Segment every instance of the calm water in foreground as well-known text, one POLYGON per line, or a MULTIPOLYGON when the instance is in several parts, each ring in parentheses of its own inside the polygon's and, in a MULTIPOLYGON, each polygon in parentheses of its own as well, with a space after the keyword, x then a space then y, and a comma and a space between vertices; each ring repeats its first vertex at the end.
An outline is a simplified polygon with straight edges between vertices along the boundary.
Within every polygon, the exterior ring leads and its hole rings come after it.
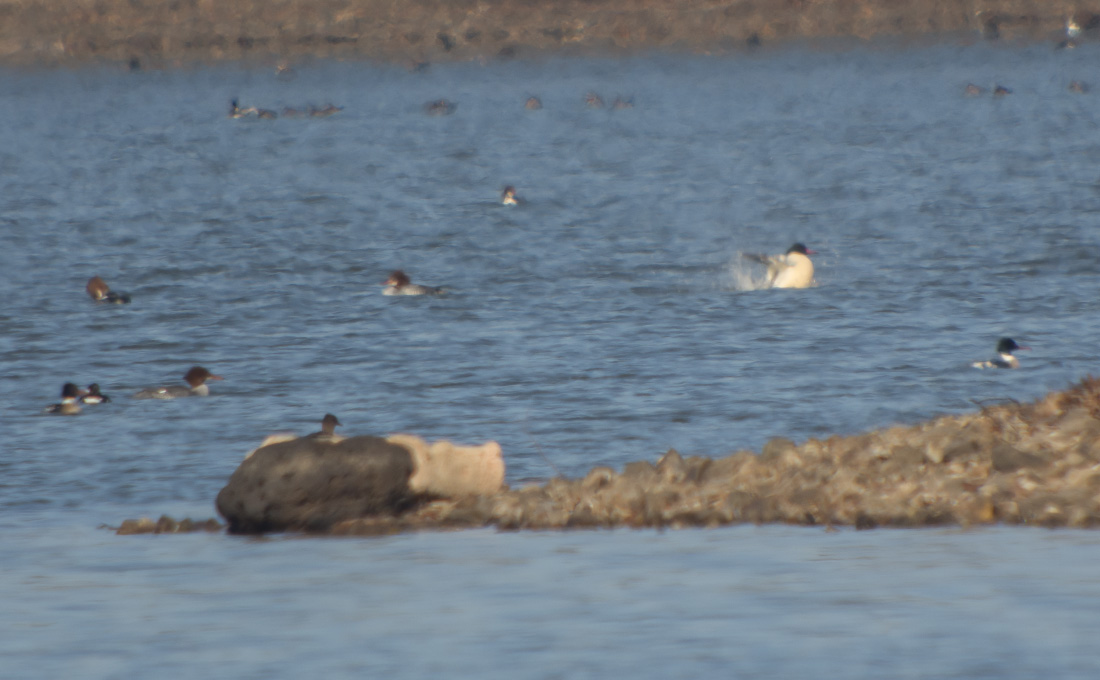
POLYGON ((1019 528, 857 532, 783 527, 515 534, 480 531, 347 540, 210 536, 117 537, 97 526, 143 515, 212 516, 214 497, 246 451, 272 430, 314 431, 325 411, 338 414, 348 435, 408 431, 430 438, 502 442, 512 484, 658 456, 672 446, 685 455, 721 455, 783 435, 799 441, 969 410, 991 400, 1030 400, 1097 370, 1100 240, 1100 94, 1068 92, 1067 83, 1095 75, 1097 46, 1059 53, 1046 46, 767 51, 725 58, 663 57, 434 66, 423 74, 383 65, 319 63, 279 80, 271 69, 0 71, 0 237, 0 354, 5 372, 0 404, 0 678, 532 677, 790 677, 1097 678, 1094 627, 1100 616, 1100 533, 1019 528), (796 240, 815 248, 819 287, 798 291, 755 290, 740 252, 780 252, 796 240), (175 382, 194 363, 225 376, 210 398, 155 403, 128 398, 139 387, 175 382), (72 419, 40 415, 66 381, 100 384, 113 401, 72 419), (231 120, 225 116, 230 97, 268 109, 334 102, 346 109, 330 119, 231 120), (975 371, 967 362, 988 357, 1002 334, 1031 346, 1019 371, 975 371), (442 298, 384 298, 379 283, 400 266, 419 282, 450 287, 442 298), (93 306, 82 288, 93 273, 135 298, 128 307, 93 306), (634 98, 629 110, 586 109, 587 91, 634 98), (459 103, 454 116, 427 117, 422 105, 441 96, 459 103), (496 203, 504 184, 515 184, 526 203, 512 209, 496 203), (987 89, 979 98, 962 95, 968 81, 987 89), (542 111, 524 110, 527 95, 542 97, 542 111), (1014 91, 994 100, 995 83, 1014 91))

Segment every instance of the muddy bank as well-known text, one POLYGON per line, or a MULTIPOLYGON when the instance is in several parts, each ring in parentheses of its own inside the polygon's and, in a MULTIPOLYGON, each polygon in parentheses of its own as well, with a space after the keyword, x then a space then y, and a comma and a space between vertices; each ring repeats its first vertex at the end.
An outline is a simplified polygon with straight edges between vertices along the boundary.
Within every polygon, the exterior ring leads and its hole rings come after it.
MULTIPOLYGON (((771 440, 759 454, 745 450, 723 458, 683 457, 671 450, 654 462, 634 462, 620 471, 596 467, 582 479, 553 479, 545 484, 449 499, 427 494, 366 516, 324 523, 323 535, 371 535, 407 531, 492 526, 507 530, 618 527, 711 527, 739 523, 777 523, 865 528, 1006 523, 1052 527, 1100 527, 1100 379, 1089 379, 1065 391, 1053 393, 1032 404, 1009 403, 985 407, 974 413, 939 418, 920 425, 894 427, 855 436, 812 439, 799 445, 784 439, 771 440)), ((126 533, 157 530, 157 522, 125 523, 126 533)))
POLYGON ((1100 26, 1100 0, 911 0, 685 0, 675 3, 647 0, 0 0, 0 63, 57 65, 102 60, 157 67, 221 60, 293 61, 308 58, 360 58, 411 62, 525 56, 541 53, 616 53, 655 49, 705 52, 728 51, 790 39, 887 36, 918 37, 954 34, 969 39, 1054 39, 1062 33, 1067 17, 1074 17, 1087 36, 1100 26))

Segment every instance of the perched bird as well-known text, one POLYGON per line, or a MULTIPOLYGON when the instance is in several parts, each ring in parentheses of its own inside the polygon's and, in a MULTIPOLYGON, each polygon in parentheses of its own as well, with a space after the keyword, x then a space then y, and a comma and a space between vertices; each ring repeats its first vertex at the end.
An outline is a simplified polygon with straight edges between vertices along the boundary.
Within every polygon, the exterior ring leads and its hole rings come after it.
POLYGON ((383 295, 437 295, 445 292, 443 288, 432 287, 421 285, 411 283, 409 278, 402 270, 395 270, 390 276, 382 285, 388 286, 383 290, 383 295))
POLYGON ((514 186, 508 185, 503 189, 501 197, 501 203, 504 205, 518 205, 519 200, 516 195, 516 191, 514 186))
POLYGON ((746 258, 765 264, 767 268, 766 282, 770 288, 806 288, 814 285, 814 266, 808 255, 816 253, 800 243, 795 243, 783 255, 744 254, 746 258))
POLYGON ((1019 367, 1019 361, 1012 353, 1017 350, 1027 350, 1031 348, 1019 345, 1011 338, 1004 337, 999 340, 996 347, 996 351, 999 356, 994 359, 972 363, 973 367, 982 369, 989 368, 1009 368, 1013 369, 1019 367))
POLYGON ((205 384, 207 380, 224 380, 221 376, 212 374, 202 366, 194 366, 182 378, 190 387, 176 386, 177 385, 150 388, 144 389, 134 394, 134 398, 141 399, 171 399, 179 397, 200 396, 209 396, 209 387, 205 384))
POLYGON ((86 290, 89 296, 96 302, 103 302, 115 304, 126 304, 131 302, 131 298, 128 294, 112 292, 104 281, 99 276, 93 276, 88 281, 86 285, 86 290))
POLYGON ((79 402, 86 404, 96 404, 105 403, 110 401, 109 397, 101 393, 99 383, 94 383, 89 385, 85 394, 80 397, 79 402))
POLYGON ((343 426, 335 415, 329 413, 324 416, 322 422, 321 431, 306 436, 309 438, 324 441, 329 441, 342 438, 335 434, 335 426, 343 426))
POLYGON ((61 403, 51 405, 43 409, 45 413, 60 415, 75 415, 80 413, 81 409, 78 403, 79 398, 82 396, 82 392, 76 384, 72 383, 65 383, 61 392, 61 403))

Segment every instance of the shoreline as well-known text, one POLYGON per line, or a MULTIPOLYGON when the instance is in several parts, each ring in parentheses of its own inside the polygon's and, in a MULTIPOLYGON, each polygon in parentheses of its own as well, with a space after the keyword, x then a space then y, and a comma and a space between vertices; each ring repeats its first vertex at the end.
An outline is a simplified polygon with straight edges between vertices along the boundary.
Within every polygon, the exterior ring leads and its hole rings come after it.
POLYGON ((100 62, 126 63, 132 68, 168 68, 229 61, 288 62, 311 59, 373 60, 419 64, 424 62, 527 58, 549 55, 628 55, 648 51, 695 53, 736 53, 764 46, 801 41, 896 38, 906 41, 1064 41, 1067 18, 1076 21, 1085 40, 1100 34, 1100 0, 1088 2, 1057 0, 921 0, 904 4, 891 0, 691 0, 674 5, 656 0, 426 0, 411 3, 394 0, 174 0, 167 2, 145 0, 0 0, 0 64, 7 66, 61 66, 100 62))

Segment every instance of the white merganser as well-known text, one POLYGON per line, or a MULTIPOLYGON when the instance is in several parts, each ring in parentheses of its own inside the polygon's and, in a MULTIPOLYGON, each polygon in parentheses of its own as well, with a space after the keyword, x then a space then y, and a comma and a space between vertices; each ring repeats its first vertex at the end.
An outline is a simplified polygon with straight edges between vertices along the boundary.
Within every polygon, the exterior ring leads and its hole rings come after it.
POLYGON ((200 396, 209 396, 209 387, 204 383, 208 380, 221 380, 225 378, 213 374, 203 367, 195 366, 188 371, 182 379, 191 387, 175 386, 176 385, 143 389, 132 396, 138 399, 171 399, 179 397, 200 396))
POLYGON ((417 284, 412 284, 408 276, 402 270, 395 270, 390 276, 382 285, 388 286, 383 290, 383 295, 437 295, 445 292, 442 288, 431 287, 417 284))
POLYGON ((344 439, 339 435, 335 435, 335 426, 342 426, 337 417, 330 413, 324 416, 322 422, 322 427, 321 431, 307 435, 307 438, 323 441, 335 442, 344 439))
POLYGON ((105 403, 110 401, 109 397, 100 392, 100 386, 96 383, 89 385, 85 394, 79 398, 79 402, 86 404, 96 404, 105 403))
POLYGON ((508 185, 503 189, 501 197, 501 203, 504 205, 509 205, 513 206, 518 205, 519 200, 516 195, 516 191, 514 186, 508 185))
POLYGON ((89 296, 96 302, 103 302, 115 304, 126 304, 131 302, 131 298, 128 294, 112 292, 104 281, 99 276, 93 276, 88 281, 86 285, 86 290, 89 296))
POLYGON ((64 383, 61 393, 61 403, 51 405, 43 409, 45 413, 60 415, 75 415, 80 413, 81 409, 78 402, 83 393, 78 386, 72 383, 64 383))
POLYGON ((808 255, 816 253, 800 243, 795 243, 783 255, 770 255, 746 254, 745 257, 762 263, 767 266, 767 273, 766 280, 769 288, 806 288, 814 285, 814 266, 808 255))
POLYGON ((1031 348, 1018 345, 1013 339, 1005 337, 1000 339, 997 344, 996 349, 999 357, 995 359, 971 363, 973 367, 982 369, 989 368, 1006 368, 1013 369, 1019 367, 1019 362, 1017 358, 1012 355, 1015 350, 1028 350, 1031 348))

